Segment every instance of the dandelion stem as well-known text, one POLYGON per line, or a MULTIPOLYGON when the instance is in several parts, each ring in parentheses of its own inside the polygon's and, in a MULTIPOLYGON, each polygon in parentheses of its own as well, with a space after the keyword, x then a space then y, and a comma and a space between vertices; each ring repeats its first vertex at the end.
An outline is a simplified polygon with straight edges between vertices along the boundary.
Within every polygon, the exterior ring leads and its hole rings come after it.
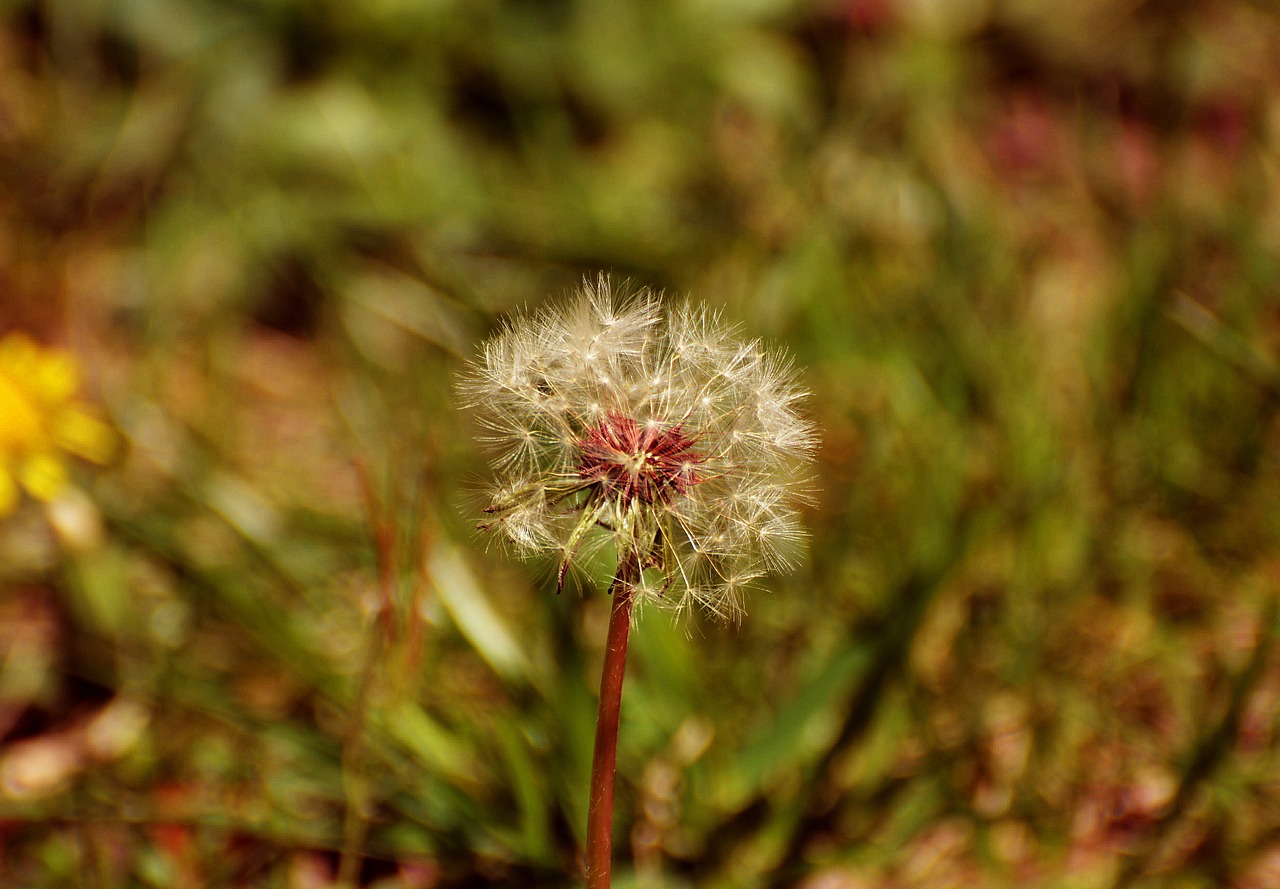
POLYGON ((586 859, 586 889, 609 889, 611 882, 611 860, 615 774, 620 707, 631 621, 631 611, 635 586, 639 573, 639 560, 634 552, 622 557, 610 591, 613 599, 602 672, 600 697, 594 747, 588 815, 586 859))

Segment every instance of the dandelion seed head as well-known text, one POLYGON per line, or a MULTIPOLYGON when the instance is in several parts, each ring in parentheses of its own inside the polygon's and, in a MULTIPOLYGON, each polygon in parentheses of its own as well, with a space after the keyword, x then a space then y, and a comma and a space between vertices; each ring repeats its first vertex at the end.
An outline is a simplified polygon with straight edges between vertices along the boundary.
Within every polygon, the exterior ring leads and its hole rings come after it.
POLYGON ((611 543, 619 558, 634 557, 643 570, 635 592, 641 599, 675 609, 697 607, 726 618, 739 615, 744 592, 765 573, 795 568, 805 539, 796 511, 808 485, 806 469, 817 443, 816 430, 798 409, 805 396, 792 363, 755 341, 742 342, 717 314, 687 302, 670 306, 649 290, 620 296, 604 276, 569 300, 532 315, 510 319, 485 345, 458 385, 467 404, 474 409, 493 453, 494 486, 482 528, 500 535, 522 553, 556 553, 564 568, 611 543))

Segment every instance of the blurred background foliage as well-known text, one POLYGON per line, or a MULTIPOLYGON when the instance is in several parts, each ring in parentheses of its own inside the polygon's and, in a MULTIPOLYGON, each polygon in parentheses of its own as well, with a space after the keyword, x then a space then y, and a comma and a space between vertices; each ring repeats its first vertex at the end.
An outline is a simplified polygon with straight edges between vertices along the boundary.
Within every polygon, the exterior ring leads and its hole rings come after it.
MULTIPOLYGON (((483 460, 450 392, 453 376, 501 313, 562 293, 598 271, 701 298, 798 357, 824 437, 807 567, 755 594, 740 626, 645 615, 634 635, 619 759, 618 885, 646 887, 1272 887, 1280 885, 1277 598, 1280 581, 1280 304, 1280 29, 1268 3, 1011 0, 547 0, 3 0, 0 4, 0 327, 67 349, 120 441, 105 469, 65 458, 73 479, 46 503, 29 496, 0 525, 0 882, 13 887, 405 887, 575 885, 607 598, 596 588, 551 595, 551 566, 514 563, 471 530, 483 460)), ((17 439, 10 399, 0 451, 17 439)))

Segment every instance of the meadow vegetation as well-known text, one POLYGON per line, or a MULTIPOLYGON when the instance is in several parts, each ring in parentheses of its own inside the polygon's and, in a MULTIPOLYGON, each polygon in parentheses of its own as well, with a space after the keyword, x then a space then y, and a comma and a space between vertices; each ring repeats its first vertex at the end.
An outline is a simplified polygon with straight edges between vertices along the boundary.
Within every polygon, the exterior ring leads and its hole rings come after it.
POLYGON ((0 885, 19 887, 567 887, 579 885, 596 696, 608 613, 609 553, 581 566, 556 596, 557 559, 519 561, 476 530, 491 474, 455 382, 506 313, 540 307, 601 273, 690 298, 795 359, 820 444, 799 569, 762 580, 734 623, 646 608, 633 631, 618 755, 615 886, 753 889, 1280 886, 1280 133, 1280 26, 1266 3, 985 0, 618 0, 10 0, 0 5, 0 334, 18 331, 66 376, 42 383, 0 361, 0 748, 0 885), (53 417, 69 404, 86 423, 79 447, 53 417), (57 467, 23 482, 36 441, 57 467))

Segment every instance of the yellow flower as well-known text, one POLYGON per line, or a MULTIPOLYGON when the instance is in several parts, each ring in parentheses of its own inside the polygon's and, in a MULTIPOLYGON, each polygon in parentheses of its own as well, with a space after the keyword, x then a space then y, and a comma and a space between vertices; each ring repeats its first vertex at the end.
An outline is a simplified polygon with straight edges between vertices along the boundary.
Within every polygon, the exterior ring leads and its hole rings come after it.
POLYGON ((68 476, 65 455, 70 454, 101 464, 109 460, 116 446, 112 428, 93 413, 91 407, 75 398, 81 383, 80 367, 73 356, 60 350, 42 348, 23 333, 11 333, 0 339, 0 517, 16 509, 22 488, 39 500, 50 501, 66 486, 68 476))

